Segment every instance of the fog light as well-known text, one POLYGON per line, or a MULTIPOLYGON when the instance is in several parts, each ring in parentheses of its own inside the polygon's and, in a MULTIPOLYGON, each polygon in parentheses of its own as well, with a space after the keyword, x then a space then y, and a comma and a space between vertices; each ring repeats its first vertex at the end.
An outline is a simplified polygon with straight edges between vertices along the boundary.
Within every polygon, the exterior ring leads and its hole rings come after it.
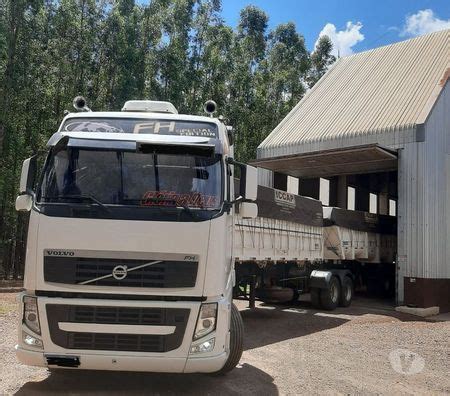
POLYGON ((214 348, 215 342, 215 338, 212 338, 208 340, 196 345, 192 345, 190 349, 190 354, 193 354, 211 352, 214 348))
POLYGON ((24 343, 30 346, 36 347, 39 348, 43 348, 43 345, 42 340, 39 339, 28 334, 24 332, 23 333, 23 339, 24 343))

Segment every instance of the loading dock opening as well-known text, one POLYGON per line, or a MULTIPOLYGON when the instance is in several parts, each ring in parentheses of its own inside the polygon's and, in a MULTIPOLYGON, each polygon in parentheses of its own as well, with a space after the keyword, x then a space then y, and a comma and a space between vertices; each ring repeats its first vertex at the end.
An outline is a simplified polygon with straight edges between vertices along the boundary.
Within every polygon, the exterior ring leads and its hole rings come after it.
MULTIPOLYGON (((394 233, 396 228, 396 221, 389 211, 389 202, 398 200, 397 183, 397 153, 393 150, 385 149, 377 145, 331 150, 303 155, 293 155, 286 158, 271 158, 259 160, 253 162, 261 167, 268 168, 274 173, 274 187, 287 191, 287 180, 288 176, 299 178, 296 191, 290 186, 290 193, 298 194, 320 200, 324 206, 355 210, 356 212, 343 211, 342 216, 353 216, 363 218, 371 214, 390 216, 389 224, 394 223, 394 233), (349 198, 349 191, 354 191, 354 196, 349 198), (349 201, 353 202, 349 208, 349 201), (325 186, 327 191, 322 191, 325 186)), ((395 257, 396 243, 391 257, 380 258, 380 262, 373 262, 345 260, 338 264, 350 269, 355 276, 355 292, 372 297, 394 300, 398 283, 397 269, 395 257)), ((373 241, 372 243, 380 243, 380 241, 373 241)))
POLYGON ((367 211, 397 215, 397 303, 423 308, 438 307, 443 312, 450 311, 450 142, 450 124, 450 48, 448 44, 450 33, 448 29, 376 49, 340 58, 259 146, 254 164, 271 171, 260 171, 260 183, 282 189, 287 189, 287 175, 299 178, 299 194, 319 198, 320 194, 320 176, 329 179, 330 198, 328 205, 367 211), (373 184, 384 178, 381 189, 374 188, 373 184), (348 191, 355 194, 350 200, 348 191))

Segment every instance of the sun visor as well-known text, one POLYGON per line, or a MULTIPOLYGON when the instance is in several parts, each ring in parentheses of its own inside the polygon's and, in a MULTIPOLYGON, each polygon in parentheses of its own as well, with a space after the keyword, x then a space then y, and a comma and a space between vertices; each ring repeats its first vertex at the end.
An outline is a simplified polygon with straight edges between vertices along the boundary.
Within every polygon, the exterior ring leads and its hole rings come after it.
POLYGON ((120 139, 113 135, 110 140, 103 134, 102 138, 90 136, 86 137, 76 134, 76 136, 69 135, 65 133, 57 132, 48 141, 47 146, 52 147, 58 146, 69 147, 87 148, 103 150, 119 150, 140 151, 144 153, 156 152, 167 154, 185 154, 205 156, 211 156, 215 154, 222 154, 223 148, 219 139, 209 139, 199 142, 194 139, 174 139, 173 141, 166 139, 158 140, 154 138, 150 139, 147 136, 142 139, 130 140, 125 140, 123 134, 120 139))

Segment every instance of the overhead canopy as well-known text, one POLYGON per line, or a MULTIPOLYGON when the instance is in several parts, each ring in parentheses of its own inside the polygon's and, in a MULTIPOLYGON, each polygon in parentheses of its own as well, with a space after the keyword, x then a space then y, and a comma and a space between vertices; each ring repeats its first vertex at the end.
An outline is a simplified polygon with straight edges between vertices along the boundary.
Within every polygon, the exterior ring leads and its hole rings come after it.
POLYGON ((354 174, 360 174, 397 170, 397 152, 375 145, 365 145, 356 147, 344 148, 300 154, 260 159, 252 162, 256 166, 292 176, 301 178, 324 177, 329 177, 337 175, 354 174))

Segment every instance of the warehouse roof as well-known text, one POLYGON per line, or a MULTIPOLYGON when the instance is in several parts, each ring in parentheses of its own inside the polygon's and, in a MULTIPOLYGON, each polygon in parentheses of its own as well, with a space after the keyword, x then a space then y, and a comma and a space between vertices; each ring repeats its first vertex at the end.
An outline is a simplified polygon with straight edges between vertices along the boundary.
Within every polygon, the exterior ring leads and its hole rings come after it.
POLYGON ((325 150, 332 148, 361 144, 383 143, 390 146, 390 140, 380 138, 381 135, 393 135, 415 129, 416 125, 424 123, 438 96, 450 75, 450 29, 438 32, 342 58, 340 58, 258 147, 258 158, 262 159, 325 150))

